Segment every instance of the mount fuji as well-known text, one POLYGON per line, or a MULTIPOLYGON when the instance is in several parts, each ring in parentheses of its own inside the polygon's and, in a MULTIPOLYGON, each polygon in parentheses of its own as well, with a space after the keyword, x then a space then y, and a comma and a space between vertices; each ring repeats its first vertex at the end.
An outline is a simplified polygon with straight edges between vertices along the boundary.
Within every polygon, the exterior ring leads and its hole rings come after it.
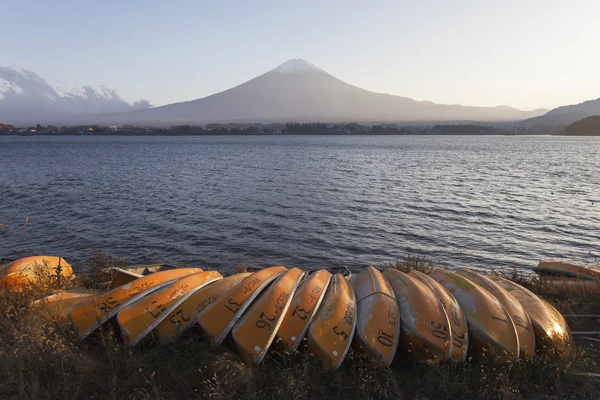
POLYGON ((542 115, 547 110, 522 111, 507 106, 489 107, 478 107, 436 104, 428 101, 417 101, 409 98, 369 91, 339 80, 324 70, 303 59, 293 59, 255 78, 230 89, 200 99, 140 110, 134 110, 126 112, 104 111, 100 115, 72 118, 70 123, 89 123, 109 125, 129 124, 151 126, 161 126, 187 124, 277 122, 355 122, 372 123, 390 122, 486 121, 490 122, 515 121, 542 115))

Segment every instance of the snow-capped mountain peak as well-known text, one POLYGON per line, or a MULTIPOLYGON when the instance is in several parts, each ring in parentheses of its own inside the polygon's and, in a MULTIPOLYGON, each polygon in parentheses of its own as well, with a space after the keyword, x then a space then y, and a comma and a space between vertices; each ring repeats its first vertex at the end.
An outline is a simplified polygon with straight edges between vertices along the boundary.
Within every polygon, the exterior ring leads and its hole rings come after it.
POLYGON ((304 59, 290 59, 277 67, 270 71, 278 73, 301 73, 312 72, 325 73, 325 71, 304 59))

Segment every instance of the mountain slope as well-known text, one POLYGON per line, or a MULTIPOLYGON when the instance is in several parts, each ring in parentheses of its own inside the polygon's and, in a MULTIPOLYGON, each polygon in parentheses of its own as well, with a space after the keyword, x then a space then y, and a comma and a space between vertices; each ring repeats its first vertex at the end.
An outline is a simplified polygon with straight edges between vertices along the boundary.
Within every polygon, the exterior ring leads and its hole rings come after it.
POLYGON ((113 124, 161 125, 237 122, 307 121, 338 122, 354 121, 361 122, 443 121, 458 120, 499 121, 518 120, 542 114, 545 110, 522 111, 506 106, 492 107, 469 107, 457 105, 442 105, 429 102, 421 102, 403 97, 371 92, 344 82, 304 60, 290 60, 269 72, 233 88, 201 99, 131 112, 97 116, 91 120, 96 123, 113 124))
POLYGON ((0 66, 0 122, 16 124, 31 124, 70 120, 73 116, 105 113, 110 112, 120 112, 149 107, 148 101, 142 101, 132 104, 127 103, 114 90, 104 87, 97 91, 88 85, 71 91, 64 91, 57 87, 53 87, 45 80, 33 72, 0 66))
POLYGON ((563 131, 562 135, 573 136, 600 136, 600 115, 594 115, 575 122, 571 124, 563 131))
POLYGON ((565 126, 587 117, 595 115, 600 115, 600 98, 595 100, 591 100, 578 104, 559 107, 550 111, 543 115, 525 120, 521 122, 522 125, 533 126, 539 126, 556 127, 565 126))

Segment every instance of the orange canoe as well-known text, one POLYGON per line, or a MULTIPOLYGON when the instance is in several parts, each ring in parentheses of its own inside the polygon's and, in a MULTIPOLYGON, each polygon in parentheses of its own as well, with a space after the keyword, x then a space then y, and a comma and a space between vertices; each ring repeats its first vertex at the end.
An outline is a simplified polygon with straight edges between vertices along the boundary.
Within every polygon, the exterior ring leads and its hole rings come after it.
POLYGON ((78 288, 64 291, 54 294, 33 302, 34 305, 47 305, 50 309, 53 316, 57 324, 62 325, 70 322, 69 313, 74 306, 102 292, 91 289, 78 288))
POLYGON ((382 273, 374 267, 370 266, 362 270, 352 281, 357 303, 357 319, 354 339, 359 350, 368 354, 386 366, 390 365, 396 353, 400 334, 400 316, 394 291, 382 273))
POLYGON ((542 261, 532 270, 541 275, 551 275, 568 277, 596 281, 600 281, 600 271, 598 270, 600 266, 591 267, 587 267, 566 263, 560 262, 542 261))
POLYGON ((173 341, 197 322, 197 317, 204 309, 240 283, 252 273, 239 273, 217 281, 197 291, 175 308, 156 326, 155 333, 161 345, 167 345, 173 341))
POLYGON ((123 308, 140 298, 171 283, 176 280, 188 275, 203 271, 198 268, 182 268, 159 272, 138 279, 132 282, 91 298, 75 306, 70 312, 70 317, 79 339, 83 340, 104 323, 114 316, 123 308))
POLYGON ((333 370, 338 368, 344 360, 352 342, 356 326, 356 298, 350 284, 339 272, 332 279, 322 304, 308 330, 308 343, 311 351, 321 363, 321 367, 326 370, 333 370))
POLYGON ((493 281, 488 277, 466 268, 462 268, 456 272, 465 277, 474 283, 482 287, 498 299, 502 303, 512 319, 519 339, 520 353, 521 358, 527 360, 531 359, 535 352, 535 336, 531 321, 529 316, 523 307, 516 298, 493 281))
POLYGON ((232 335, 238 350, 246 361, 255 365, 260 364, 277 333, 279 327, 286 313, 294 294, 305 272, 297 268, 292 268, 281 275, 262 296, 251 305, 248 310, 235 325, 232 330, 232 335))
POLYGON ((500 363, 516 361, 519 357, 519 341, 513 321, 501 302, 484 289, 462 276, 450 271, 439 269, 435 269, 430 275, 449 291, 456 299, 464 312, 468 322, 471 343, 477 357, 500 363))
POLYGON ((452 358, 452 335, 450 322, 443 306, 434 292, 425 284, 416 278, 395 269, 386 269, 384 273, 395 293, 399 306, 401 323, 400 342, 400 353, 405 357, 414 362, 425 363, 433 363, 452 358))
POLYGON ((265 288, 288 269, 282 266, 274 266, 257 271, 251 275, 225 295, 211 304, 199 315, 198 320, 200 325, 213 344, 220 345, 226 337, 235 323, 241 316, 248 307, 265 288))
POLYGON ((221 279, 221 274, 216 271, 206 271, 192 274, 177 280, 160 289, 155 291, 123 308, 117 315, 117 322, 121 330, 123 342, 127 346, 135 346, 145 337, 175 308, 191 295, 195 292, 212 283, 221 279))
POLYGON ((58 283, 59 279, 66 280, 70 280, 74 278, 73 269, 62 257, 50 256, 32 256, 19 259, 6 265, 0 271, 0 285, 6 285, 18 288, 29 285, 38 284, 47 284, 58 283))
POLYGON ((451 358, 455 361, 465 361, 467 354, 469 343, 468 327, 466 317, 462 309, 452 294, 430 276, 415 270, 411 270, 409 275, 414 277, 428 286, 438 298, 447 314, 451 328, 452 342, 452 353, 451 358))
POLYGON ((561 350, 565 344, 571 344, 571 335, 570 330, 564 318, 556 309, 527 289, 507 279, 497 276, 490 276, 490 279, 497 283, 503 288, 514 296, 525 309, 531 320, 537 340, 536 345, 537 352, 542 352, 548 349, 556 349, 561 350))
POLYGON ((299 287, 294 296, 277 334, 283 343, 290 352, 294 351, 298 348, 324 297, 332 276, 331 273, 325 270, 320 270, 315 272, 299 287))

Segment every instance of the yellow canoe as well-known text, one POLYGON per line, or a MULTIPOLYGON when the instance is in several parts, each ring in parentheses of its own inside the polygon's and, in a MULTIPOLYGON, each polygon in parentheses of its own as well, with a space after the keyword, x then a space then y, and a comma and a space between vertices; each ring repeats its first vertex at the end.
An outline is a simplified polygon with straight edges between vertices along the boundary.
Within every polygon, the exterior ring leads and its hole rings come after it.
POLYGON ((188 298, 170 312, 156 327, 154 333, 162 346, 169 344, 197 322, 197 317, 204 309, 240 283, 252 273, 239 273, 219 280, 209 285, 194 293, 188 298))
POLYGON ((221 279, 221 274, 216 271, 205 271, 189 275, 173 282, 164 287, 149 294, 123 308, 117 315, 116 319, 121 331, 123 341, 126 346, 135 346, 155 328, 170 312, 184 301, 195 292, 212 283, 221 279))
POLYGON ((321 367, 326 370, 333 370, 338 368, 344 360, 352 342, 356 326, 356 298, 350 284, 339 272, 332 279, 322 304, 308 330, 308 343, 311 351, 321 363, 321 367))
POLYGON ((464 312, 468 322, 471 344, 475 354, 478 358, 500 363, 516 361, 519 357, 519 341, 513 321, 501 302, 488 292, 466 278, 450 271, 439 269, 435 269, 430 275, 449 291, 456 299, 464 312))
POLYGON ((512 319, 519 339, 520 357, 525 360, 531 359, 535 353, 535 336, 531 321, 529 316, 523 307, 516 298, 493 281, 489 277, 465 268, 461 268, 456 272, 485 289, 495 297, 502 303, 512 319))
POLYGON ((69 313, 74 306, 102 292, 91 289, 78 288, 59 292, 41 299, 33 302, 32 305, 47 305, 49 308, 56 323, 60 325, 66 324, 70 322, 69 313))
POLYGON ((424 363, 433 363, 446 360, 452 357, 452 335, 450 322, 443 306, 434 292, 425 284, 416 278, 395 269, 386 269, 383 274, 388 280, 395 293, 399 308, 401 323, 399 353, 413 362, 424 363))
POLYGON ((285 315, 293 297, 305 272, 297 268, 292 268, 281 275, 262 296, 251 305, 248 310, 234 326, 232 330, 232 335, 238 350, 246 361, 255 365, 260 364, 277 333, 279 327, 285 315))
POLYGON ((386 366, 390 365, 395 356, 400 336, 400 315, 394 291, 382 273, 374 267, 370 266, 362 270, 352 281, 357 303, 357 318, 355 334, 354 338, 358 349, 372 357, 386 366))
POLYGON ((542 261, 533 269, 537 273, 543 275, 552 275, 563 276, 587 280, 600 281, 600 266, 586 267, 562 262, 542 261))
POLYGON ((72 280, 74 276, 72 267, 61 257, 51 256, 33 256, 20 259, 6 265, 0 271, 0 286, 5 285, 10 286, 18 290, 24 286, 39 284, 46 285, 50 285, 54 283, 58 283, 59 279, 66 280, 72 280))
POLYGON ((181 268, 155 273, 138 279, 132 282, 91 298, 75 306, 70 312, 70 318, 77 333, 78 339, 83 340, 104 323, 115 315, 123 308, 140 298, 171 283, 176 280, 185 276, 202 271, 200 268, 181 268))
POLYGON ((452 353, 451 358, 455 361, 465 361, 469 345, 469 339, 468 326, 465 314, 453 295, 435 280, 429 276, 419 271, 413 270, 408 274, 417 279, 428 286, 438 298, 446 312, 450 324, 452 339, 452 353))
POLYGON ((497 283, 503 288, 514 296, 524 308, 530 317, 536 336, 536 348, 538 352, 542 352, 548 349, 556 349, 561 350, 564 346, 572 343, 570 330, 564 318, 556 309, 527 289, 522 286, 504 278, 497 276, 490 276, 490 279, 497 283))
POLYGON ((315 272, 299 287, 294 296, 277 334, 283 343, 290 352, 294 351, 298 348, 324 297, 332 276, 327 270, 320 270, 315 272))
POLYGON ((235 323, 241 316, 248 307, 265 288, 288 269, 282 266, 273 266, 261 270, 254 273, 225 295, 211 304, 199 315, 198 320, 201 327, 214 345, 220 345, 232 328, 235 323))

